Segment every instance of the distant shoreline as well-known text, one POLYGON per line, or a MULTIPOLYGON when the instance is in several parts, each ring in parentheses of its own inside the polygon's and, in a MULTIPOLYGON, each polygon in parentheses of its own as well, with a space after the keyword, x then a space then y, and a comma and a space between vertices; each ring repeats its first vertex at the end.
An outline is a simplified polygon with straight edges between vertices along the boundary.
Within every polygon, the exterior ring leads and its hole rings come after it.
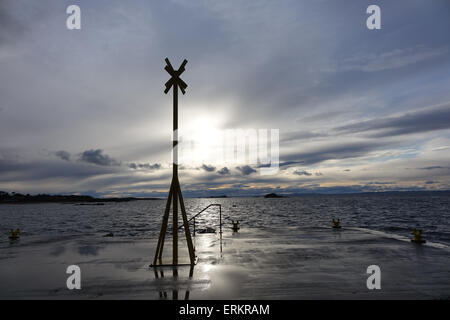
MULTIPOLYGON (((86 195, 50 195, 46 194, 30 195, 29 194, 25 195, 18 193, 9 193, 0 191, 0 204, 27 204, 50 203, 58 203, 95 205, 102 203, 113 203, 148 200, 165 200, 165 197, 134 197, 98 198, 86 195)), ((250 195, 244 195, 228 196, 224 195, 216 196, 185 197, 187 198, 216 199, 245 198, 278 198, 282 199, 287 198, 305 197, 312 196, 340 196, 363 195, 398 195, 435 194, 450 194, 450 190, 437 190, 433 191, 396 191, 374 192, 335 193, 313 193, 291 194, 272 194, 250 195)))
POLYGON ((104 203, 111 203, 135 201, 144 200, 161 200, 161 198, 152 197, 138 198, 134 197, 114 198, 96 198, 91 196, 83 195, 46 195, 48 194, 28 195, 30 194, 25 195, 17 193, 12 193, 0 192, 0 204, 26 204, 49 203, 56 203, 79 204, 92 204, 92 205, 104 203))

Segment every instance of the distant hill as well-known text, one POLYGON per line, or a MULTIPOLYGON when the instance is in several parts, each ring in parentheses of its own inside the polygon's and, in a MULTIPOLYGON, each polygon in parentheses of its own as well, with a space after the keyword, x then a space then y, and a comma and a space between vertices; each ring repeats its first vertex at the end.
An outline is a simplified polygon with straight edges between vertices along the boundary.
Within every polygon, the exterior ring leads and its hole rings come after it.
POLYGON ((276 193, 270 193, 265 195, 264 194, 264 198, 283 198, 283 196, 275 194, 276 193))
POLYGON ((131 197, 117 198, 95 198, 91 196, 83 195, 51 195, 45 194, 31 195, 27 194, 25 195, 18 193, 11 193, 0 191, 0 204, 13 204, 36 203, 93 203, 116 202, 122 202, 142 200, 157 200, 160 198, 135 198, 131 197))

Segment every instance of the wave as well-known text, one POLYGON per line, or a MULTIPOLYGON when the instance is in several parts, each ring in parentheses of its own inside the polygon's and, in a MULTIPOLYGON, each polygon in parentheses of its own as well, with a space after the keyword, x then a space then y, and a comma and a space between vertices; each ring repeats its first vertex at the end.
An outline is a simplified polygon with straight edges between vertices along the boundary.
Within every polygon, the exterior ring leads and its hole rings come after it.
MULTIPOLYGON (((406 242, 411 242, 411 239, 407 237, 401 235, 389 233, 381 231, 366 228, 354 227, 349 227, 351 228, 347 228, 347 229, 367 232, 368 233, 381 236, 387 238, 393 239, 406 242)), ((450 246, 440 243, 427 241, 426 243, 422 244, 423 246, 434 247, 432 248, 443 249, 449 251, 450 251, 450 246)))

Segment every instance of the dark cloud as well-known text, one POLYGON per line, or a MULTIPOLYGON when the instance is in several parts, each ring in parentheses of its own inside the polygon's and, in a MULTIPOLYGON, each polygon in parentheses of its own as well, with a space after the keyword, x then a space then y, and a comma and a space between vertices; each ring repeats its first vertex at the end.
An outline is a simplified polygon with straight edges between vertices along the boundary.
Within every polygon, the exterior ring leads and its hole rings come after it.
POLYGON ((372 151, 382 148, 386 148, 389 143, 383 143, 376 141, 365 141, 361 142, 344 143, 339 145, 333 144, 325 145, 312 151, 295 153, 284 155, 280 165, 300 164, 304 165, 311 165, 330 160, 339 160, 359 157, 363 156, 372 151))
POLYGON ((95 149, 90 149, 92 150, 87 150, 83 152, 80 156, 79 160, 85 162, 94 164, 102 166, 116 166, 121 164, 117 161, 106 154, 103 154, 103 150, 99 149, 93 150, 95 149))
POLYGON ((313 174, 304 170, 295 170, 293 173, 296 175, 303 176, 301 175, 306 176, 310 176, 313 174))
POLYGON ((26 181, 31 182, 31 181, 62 178, 66 178, 73 179, 75 181, 94 176, 113 173, 117 173, 117 167, 99 166, 92 166, 81 163, 65 161, 30 161, 24 162, 10 159, 8 160, 0 160, 1 182, 14 181, 12 182, 26 181))
POLYGON ((221 175, 226 175, 230 174, 230 170, 226 167, 224 167, 216 172, 221 175))
MULTIPOLYGON (((346 115, 350 112, 349 111, 337 110, 336 111, 332 111, 322 112, 308 116, 302 117, 297 120, 300 124, 318 121, 323 120, 336 118, 340 116, 346 115)), ((300 132, 305 132, 303 131, 297 131, 300 132)))
POLYGON ((323 173, 319 172, 316 172, 315 175, 318 176, 323 176, 323 173))
POLYGON ((300 164, 303 162, 301 161, 286 161, 279 163, 279 167, 288 167, 295 164, 300 164))
POLYGON ((377 137, 384 137, 402 135, 447 129, 450 129, 450 102, 437 108, 428 109, 404 114, 399 116, 384 117, 343 126, 336 128, 337 132, 348 133, 353 133, 370 132, 368 136, 377 137))
POLYGON ((244 175, 249 175, 256 172, 256 170, 255 170, 251 167, 247 165, 241 167, 241 166, 235 168, 238 170, 244 175))
POLYGON ((346 172, 350 172, 352 170, 348 169, 344 169, 343 171, 346 172))
POLYGON ((62 150, 54 152, 54 155, 61 159, 66 161, 70 161, 70 156, 71 156, 69 152, 62 150))
POLYGON ((431 170, 440 169, 444 169, 444 167, 440 166, 430 166, 426 167, 423 167, 418 169, 425 170, 431 170))
MULTIPOLYGON (((89 181, 88 187, 94 190, 105 190, 105 187, 114 186, 115 189, 121 193, 126 193, 131 192, 135 190, 144 190, 147 194, 153 189, 168 189, 170 185, 170 179, 172 176, 172 172, 164 172, 155 176, 151 180, 150 182, 148 176, 130 175, 132 174, 120 175, 107 175, 97 176, 94 181, 89 181), (164 183, 159 183, 160 180, 164 181, 164 183)), ((94 166, 100 168, 119 168, 117 167, 106 167, 94 166)))
POLYGON ((134 169, 138 169, 138 164, 134 163, 129 163, 128 166, 129 168, 134 169))
POLYGON ((200 167, 204 170, 208 172, 212 172, 216 170, 216 167, 212 166, 209 166, 204 164, 200 167))
POLYGON ((137 169, 154 170, 158 170, 161 168, 161 164, 157 163, 153 164, 147 163, 137 163, 131 162, 133 163, 129 163, 128 166, 129 168, 137 170, 137 169))
POLYGON ((314 132, 310 131, 290 131, 292 132, 287 132, 282 134, 282 141, 285 142, 289 142, 299 140, 310 139, 314 138, 325 137, 329 135, 325 133, 314 132))
POLYGON ((16 41, 18 37, 22 36, 26 29, 26 27, 17 20, 12 13, 13 9, 13 1, 9 0, 1 0, 0 3, 0 45, 7 43, 10 43, 16 41))
POLYGON ((394 184, 394 182, 384 181, 373 181, 375 182, 370 182, 365 185, 390 185, 394 184))

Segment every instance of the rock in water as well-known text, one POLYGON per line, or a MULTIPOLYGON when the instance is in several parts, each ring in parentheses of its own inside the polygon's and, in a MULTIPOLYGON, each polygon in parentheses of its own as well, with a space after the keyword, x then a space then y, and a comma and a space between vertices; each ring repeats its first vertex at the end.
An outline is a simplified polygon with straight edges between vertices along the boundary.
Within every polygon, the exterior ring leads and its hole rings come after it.
POLYGON ((263 197, 266 198, 282 198, 283 196, 278 195, 274 193, 271 193, 267 194, 263 197))

